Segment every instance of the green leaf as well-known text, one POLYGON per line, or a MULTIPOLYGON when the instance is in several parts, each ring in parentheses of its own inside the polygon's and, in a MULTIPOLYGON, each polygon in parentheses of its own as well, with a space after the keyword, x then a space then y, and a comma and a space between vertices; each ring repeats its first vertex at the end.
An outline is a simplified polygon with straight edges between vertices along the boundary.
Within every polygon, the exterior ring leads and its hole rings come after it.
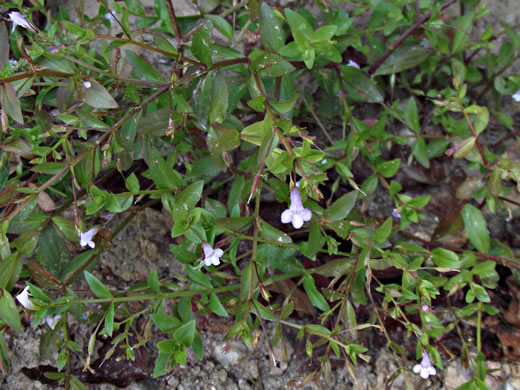
POLYGON ((128 176, 125 181, 125 185, 128 190, 134 194, 137 194, 140 190, 139 180, 138 180, 136 175, 134 174, 136 173, 130 173, 132 174, 128 176))
POLYGON ((399 169, 401 161, 400 159, 393 159, 395 160, 386 161, 378 165, 377 170, 383 177, 388 178, 389 178, 395 175, 399 169))
POLYGON ((157 357, 155 361, 155 365, 153 374, 153 378, 157 378, 162 375, 163 375, 166 370, 170 360, 173 354, 160 352, 157 357))
MULTIPOLYGON (((17 253, 13 253, 5 258, 0 262, 0 288, 10 290, 18 280, 19 275, 22 270, 23 261, 23 257, 18 255, 17 253)), ((5 242, 8 248, 7 240, 3 242, 5 242)))
POLYGON ((424 62, 432 53, 432 50, 419 45, 408 46, 399 46, 383 63, 374 74, 374 76, 395 74, 417 66, 424 62))
POLYGON ((239 132, 235 129, 228 129, 221 133, 216 140, 213 145, 213 150, 219 153, 233 150, 239 147, 240 145, 239 132))
POLYGON ((55 225, 51 224, 40 233, 39 248, 42 259, 42 264, 54 277, 59 277, 64 266, 70 262, 70 255, 69 250, 62 237, 57 231, 55 225))
POLYGON ((107 334, 111 337, 113 333, 114 321, 114 315, 115 307, 113 302, 111 303, 110 303, 109 307, 105 316, 105 329, 107 334))
POLYGON ((328 41, 330 41, 335 34, 337 30, 337 26, 335 25, 327 25, 319 28, 311 34, 311 42, 328 41))
POLYGON ((304 277, 304 283, 303 281, 304 288, 312 304, 316 307, 322 311, 326 311, 331 310, 327 302, 324 297, 320 294, 315 285, 315 282, 311 275, 307 274, 304 277))
POLYGON ((160 331, 166 333, 170 333, 181 324, 180 320, 178 318, 161 313, 154 313, 150 314, 150 318, 154 324, 158 327, 160 331))
POLYGON ((94 108, 113 109, 119 107, 117 103, 104 87, 93 78, 90 77, 88 80, 82 83, 77 83, 76 91, 79 99, 83 102, 89 105, 94 108), (88 87, 84 85, 88 85, 88 87))
POLYGON ((476 143, 476 137, 471 136, 460 143, 460 144, 456 145, 456 150, 453 156, 455 159, 459 159, 464 157, 470 153, 473 149, 476 143))
POLYGON ((189 347, 192 345, 196 331, 195 324, 196 326, 195 319, 192 320, 183 325, 176 330, 173 334, 173 339, 177 342, 184 345, 185 347, 189 347))
MULTIPOLYGON (((136 123, 128 128, 123 127, 121 131, 126 131, 123 137, 124 141, 124 145, 128 146, 128 149, 133 150, 135 137, 136 134, 143 134, 155 136, 163 136, 168 128, 170 117, 170 108, 163 108, 149 113, 145 116, 141 117, 136 123), (135 126, 135 130, 131 128, 135 126)), ((133 122, 130 118, 129 122, 133 122)))
POLYGON ((471 243, 479 252, 488 253, 490 246, 490 240, 489 233, 486 222, 479 209, 467 203, 462 210, 462 215, 466 232, 471 243))
POLYGON ((194 35, 191 48, 193 54, 195 58, 209 67, 211 66, 212 62, 212 48, 213 44, 211 36, 213 25, 211 21, 207 21, 200 27, 194 35))
POLYGON ((220 229, 224 229, 235 232, 239 232, 244 230, 250 227, 253 221, 253 216, 247 217, 240 217, 220 218, 216 220, 216 227, 220 229))
POLYGON ((264 112, 265 110, 265 104, 266 97, 264 96, 259 96, 255 98, 248 101, 247 100, 247 105, 254 110, 258 112, 264 112))
POLYGON ((487 107, 483 107, 476 105, 472 105, 465 108, 464 111, 467 114, 471 114, 475 115, 475 120, 474 118, 473 125, 475 130, 478 135, 483 131, 484 131, 488 124, 490 115, 487 107))
POLYGON ((112 298, 112 295, 106 286, 104 286, 102 282, 100 282, 97 278, 87 271, 84 271, 84 275, 87 282, 90 288, 93 292, 98 298, 112 298))
POLYGON ((288 235, 281 231, 275 228, 266 222, 262 220, 260 222, 261 227, 260 236, 264 239, 271 241, 282 243, 292 243, 292 239, 288 235))
POLYGON ((39 232, 32 231, 34 232, 28 232, 24 233, 17 238, 13 243, 17 250, 27 257, 31 257, 32 254, 36 248, 39 240, 39 232))
POLYGON ((139 79, 157 82, 164 83, 166 82, 159 72, 154 69, 142 56, 140 56, 131 50, 126 50, 125 53, 127 59, 132 66, 133 72, 137 77, 139 79))
POLYGON ((495 272, 495 268, 496 264, 494 261, 486 261, 475 265, 472 269, 472 273, 480 277, 481 279, 487 277, 491 274, 495 272))
POLYGON ((320 225, 316 220, 313 220, 311 224, 307 248, 305 255, 311 259, 315 258, 316 255, 323 245, 323 237, 321 232, 320 225))
POLYGON ((461 264, 459 258, 455 252, 441 248, 435 248, 432 252, 432 259, 437 267, 453 269, 459 269, 461 264))
POLYGON ((24 125, 20 102, 18 98, 15 89, 10 83, 6 83, 0 86, 2 94, 2 100, 1 100, 4 109, 7 114, 8 115, 17 122, 24 125))
POLYGON ((214 78, 212 85, 211 99, 210 101, 209 122, 212 123, 214 122, 221 123, 223 122, 227 114, 228 105, 229 99, 228 87, 227 82, 222 72, 217 72, 214 78))
POLYGON ((250 66, 251 70, 255 71, 262 77, 274 78, 282 76, 292 72, 295 70, 295 67, 289 62, 283 58, 275 54, 269 53, 264 52, 256 57, 250 66))
POLYGON ((222 304, 221 303, 219 299, 213 291, 210 295, 209 306, 210 310, 216 314, 222 317, 228 317, 229 315, 222 304))
MULTIPOLYGON (((1 336, 0 334, 0 360, 1 358, 0 367, 2 367, 2 372, 8 372, 10 371, 9 350, 4 338, 4 334, 3 332, 1 336)), ((0 50, 2 49, 0 46, 0 50)), ((1 64, 0 67, 2 66, 1 64)))
POLYGON ((195 268, 196 267, 187 266, 186 268, 188 275, 189 278, 195 283, 205 287, 211 288, 213 287, 210 281, 206 275, 199 269, 195 268))
POLYGON ((212 96, 214 90, 213 86, 216 73, 215 71, 210 71, 207 75, 202 78, 197 87, 193 103, 193 108, 197 118, 202 127, 206 130, 208 122, 211 108, 211 104, 210 104, 212 96))
POLYGON ((156 292, 160 294, 160 284, 157 272, 156 270, 153 270, 150 274, 147 280, 147 284, 149 288, 156 292))
POLYGON ((227 38, 231 41, 233 41, 233 31, 231 26, 225 19, 218 15, 211 15, 207 14, 209 15, 205 15, 205 18, 209 19, 213 24, 215 28, 227 38))
POLYGON ((421 165, 428 169, 430 168, 430 165, 428 151, 423 137, 418 137, 414 143, 413 144, 412 148, 412 152, 414 156, 421 165))
POLYGON ((404 118, 407 124, 413 129, 418 132, 420 132, 420 128, 419 121, 418 111, 415 99, 413 97, 409 98, 404 110, 404 118))
POLYGON ((4 289, 2 298, 0 298, 0 318, 11 328, 16 332, 21 331, 21 323, 19 314, 18 309, 14 300, 10 293, 4 289))
POLYGON ((391 233, 392 229, 392 217, 390 217, 379 227, 374 236, 374 241, 379 244, 381 244, 385 242, 389 237, 391 233))
POLYGON ((280 101, 274 101, 270 102, 271 106, 277 110, 278 112, 283 114, 291 111, 298 100, 300 96, 295 96, 295 97, 288 100, 280 101))
POLYGON ((283 47, 286 39, 285 33, 282 22, 276 15, 270 6, 263 1, 260 10, 260 35, 263 43, 269 50, 278 51, 283 47))
POLYGON ((288 21, 294 34, 295 31, 301 33, 308 39, 310 39, 313 32, 313 28, 309 23, 306 18, 288 8, 284 10, 288 21))
POLYGON ((346 218, 355 205, 357 197, 357 191, 353 191, 344 195, 340 198, 335 201, 328 209, 324 211, 323 215, 327 220, 332 221, 338 221, 346 218))
POLYGON ((167 189, 174 190, 178 188, 182 183, 182 179, 177 171, 175 171, 168 165, 159 152, 155 147, 151 147, 147 163, 148 163, 149 169, 152 179, 158 188, 159 189, 167 189))
POLYGON ((376 84, 360 70, 352 66, 341 66, 341 71, 343 80, 347 85, 346 89, 349 95, 356 100, 366 101, 374 103, 382 103, 384 100, 383 96, 376 84))
POLYGON ((456 53, 460 50, 465 48, 470 36, 473 24, 473 12, 468 12, 462 16, 457 19, 458 23, 455 27, 455 35, 452 42, 452 53, 456 53))
POLYGON ((31 170, 34 172, 51 175, 54 175, 61 171, 61 170, 67 166, 67 164, 63 162, 45 162, 43 163, 33 167, 31 170))
POLYGON ((202 191, 204 186, 204 181, 200 180, 189 185, 183 190, 176 195, 175 202, 175 207, 173 211, 174 212, 181 209, 187 211, 190 209, 194 208, 199 201, 202 195, 202 191))

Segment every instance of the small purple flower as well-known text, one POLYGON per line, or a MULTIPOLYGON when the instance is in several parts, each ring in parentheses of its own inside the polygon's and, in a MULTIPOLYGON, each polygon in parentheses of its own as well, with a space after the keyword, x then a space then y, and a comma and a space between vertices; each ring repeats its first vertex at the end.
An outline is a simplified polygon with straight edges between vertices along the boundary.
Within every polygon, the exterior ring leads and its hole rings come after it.
POLYGON ((217 266, 220 264, 220 258, 223 254, 224 253, 222 249, 218 248, 217 249, 213 249, 209 244, 204 242, 203 244, 202 242, 202 248, 204 252, 205 257, 203 261, 206 266, 208 267, 212 265, 217 266))
POLYGON ((431 363, 429 356, 427 352, 424 352, 421 364, 418 364, 414 366, 413 371, 414 373, 418 374, 422 377, 420 378, 426 379, 430 376, 432 376, 436 375, 436 370, 431 363))
POLYGON ((514 95, 513 93, 512 97, 516 102, 520 102, 520 90, 518 90, 514 95))
POLYGON ((429 311, 429 306, 427 304, 423 304, 421 307, 421 309, 425 312, 429 311))
POLYGON ((84 88, 88 88, 87 89, 91 87, 92 85, 90 81, 84 81, 82 84, 84 88))
POLYGON ((290 197, 291 201, 290 208, 285 210, 281 215, 281 222, 285 224, 287 223, 291 223, 295 229, 300 229, 306 221, 310 221, 312 217, 312 212, 308 209, 303 207, 302 201, 297 187, 294 187, 291 191, 290 197))
POLYGON ((392 216, 395 218, 400 219, 401 217, 399 209, 395 208, 394 208, 392 212, 392 216))
POLYGON ((88 245, 91 248, 95 248, 95 244, 93 241, 94 236, 95 236, 99 229, 95 227, 84 233, 79 232, 81 233, 78 234, 80 238, 80 243, 81 247, 84 247, 88 245))
POLYGON ((37 32, 37 30, 35 26, 29 21, 28 21, 24 15, 16 11, 12 11, 11 13, 10 11, 9 17, 13 23, 12 29, 12 33, 17 25, 27 29, 33 32, 37 32))

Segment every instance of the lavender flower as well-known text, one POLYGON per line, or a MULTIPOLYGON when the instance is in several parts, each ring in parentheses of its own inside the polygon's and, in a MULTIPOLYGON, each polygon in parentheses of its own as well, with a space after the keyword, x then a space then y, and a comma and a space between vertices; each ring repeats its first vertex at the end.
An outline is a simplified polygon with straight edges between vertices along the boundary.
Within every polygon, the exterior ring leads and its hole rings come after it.
POLYGON ((291 191, 290 197, 291 201, 290 208, 285 210, 281 215, 281 222, 286 224, 287 223, 291 223, 295 229, 299 229, 303 226, 304 222, 311 220, 312 216, 312 212, 308 209, 303 207, 302 201, 297 187, 294 187, 291 191))
POLYGON ((400 219, 401 217, 399 209, 395 208, 394 208, 392 212, 392 216, 395 218, 400 219))
POLYGON ((430 360, 429 356, 427 352, 424 352, 421 364, 418 364, 414 366, 413 371, 414 373, 418 374, 422 377, 420 378, 426 379, 430 376, 432 376, 436 375, 436 370, 433 366, 430 360))
POLYGON ((220 263, 220 258, 223 254, 224 253, 222 249, 218 248, 217 249, 213 249, 208 243, 202 243, 202 248, 204 252, 205 257, 203 261, 204 261, 204 264, 208 267, 212 265, 218 266, 220 263))
POLYGON ((92 83, 88 81, 84 81, 82 84, 84 88, 88 88, 87 89, 91 87, 92 84, 90 84, 92 83))
POLYGON ((12 11, 11 13, 10 11, 9 17, 13 23, 12 29, 12 33, 17 25, 27 29, 33 32, 37 32, 37 30, 35 26, 29 21, 28 21, 24 15, 16 11, 12 11))
POLYGON ((520 102, 520 90, 518 90, 514 95, 513 93, 512 97, 516 102, 520 102))
POLYGON ((81 247, 84 247, 88 245, 91 248, 95 248, 95 244, 93 241, 94 236, 95 236, 99 229, 95 227, 84 233, 79 233, 81 247))

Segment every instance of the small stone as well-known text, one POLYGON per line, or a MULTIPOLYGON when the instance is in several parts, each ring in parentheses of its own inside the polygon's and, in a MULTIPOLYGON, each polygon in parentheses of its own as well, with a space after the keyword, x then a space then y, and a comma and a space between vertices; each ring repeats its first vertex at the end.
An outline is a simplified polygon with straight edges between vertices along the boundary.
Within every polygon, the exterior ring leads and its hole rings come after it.
POLYGON ((220 383, 224 383, 226 381, 227 377, 227 371, 224 369, 220 369, 217 373, 217 378, 220 383))
POLYGON ((236 365, 242 361, 246 358, 248 352, 245 346, 237 342, 233 342, 227 351, 227 342, 215 344, 214 355, 217 361, 225 367, 229 368, 236 365))

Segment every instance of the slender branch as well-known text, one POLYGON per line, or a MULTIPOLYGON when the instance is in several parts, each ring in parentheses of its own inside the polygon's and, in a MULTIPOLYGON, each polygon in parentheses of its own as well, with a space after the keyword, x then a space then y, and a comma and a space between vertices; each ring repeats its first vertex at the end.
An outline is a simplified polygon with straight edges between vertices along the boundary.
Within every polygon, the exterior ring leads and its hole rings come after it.
MULTIPOLYGON (((390 49, 387 50, 371 67, 368 71, 368 73, 371 77, 377 70, 390 55, 401 45, 404 40, 408 37, 421 25, 427 21, 433 14, 433 12, 430 12, 425 15, 419 19, 394 42, 390 49)), ((441 11, 453 4, 457 0, 448 0, 441 7, 441 11)))
POLYGON ((168 0, 165 2, 168 12, 169 16, 171 20, 174 31, 176 38, 179 42, 180 45, 182 45, 181 40, 182 42, 182 36, 178 22, 176 16, 173 5, 172 0, 168 0))

